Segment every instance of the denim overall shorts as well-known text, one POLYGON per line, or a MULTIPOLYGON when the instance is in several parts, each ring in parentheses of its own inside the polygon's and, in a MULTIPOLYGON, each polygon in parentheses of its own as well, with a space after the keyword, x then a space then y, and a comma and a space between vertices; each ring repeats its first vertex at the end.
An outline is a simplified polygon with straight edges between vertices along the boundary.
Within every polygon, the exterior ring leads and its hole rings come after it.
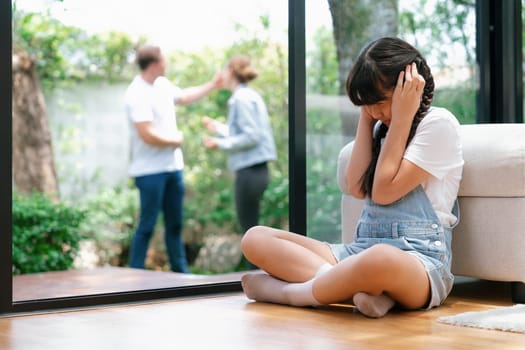
POLYGON ((423 264, 428 274, 431 290, 430 300, 426 307, 428 309, 440 305, 445 299, 452 289, 454 278, 451 272, 451 236, 452 230, 459 221, 459 208, 456 200, 453 211, 458 219, 453 227, 444 227, 440 222, 427 196, 422 187, 418 186, 412 191, 394 203, 387 205, 380 205, 375 203, 367 197, 356 228, 356 235, 354 241, 348 244, 329 244, 333 254, 337 261, 341 261, 349 256, 354 255, 378 243, 389 244, 417 257, 423 264))

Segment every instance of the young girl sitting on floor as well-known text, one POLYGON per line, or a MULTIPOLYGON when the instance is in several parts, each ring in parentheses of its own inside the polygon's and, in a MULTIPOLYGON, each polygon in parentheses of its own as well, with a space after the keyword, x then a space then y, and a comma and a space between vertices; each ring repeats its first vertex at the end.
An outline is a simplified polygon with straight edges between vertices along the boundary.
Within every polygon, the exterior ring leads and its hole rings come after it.
POLYGON ((413 47, 401 39, 387 37, 375 41, 364 48, 348 76, 346 87, 349 98, 361 111, 352 153, 346 169, 345 180, 349 191, 354 197, 366 200, 356 230, 356 240, 347 244, 328 244, 297 234, 268 227, 256 226, 247 231, 241 243, 244 256, 267 273, 246 274, 242 278, 242 286, 248 298, 258 301, 300 306, 324 305, 352 300, 359 311, 370 317, 382 317, 395 305, 407 309, 431 308, 440 305, 451 291, 453 279, 451 272, 451 231, 458 221, 456 202, 463 166, 462 151, 458 131, 459 123, 447 109, 431 107, 434 89, 434 82, 430 69, 422 55, 413 47))

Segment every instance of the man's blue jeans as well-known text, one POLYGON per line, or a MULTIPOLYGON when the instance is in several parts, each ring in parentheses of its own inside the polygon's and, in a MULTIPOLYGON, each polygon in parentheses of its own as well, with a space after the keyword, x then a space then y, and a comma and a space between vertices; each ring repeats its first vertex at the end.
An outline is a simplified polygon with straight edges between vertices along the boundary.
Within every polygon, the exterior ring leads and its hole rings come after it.
POLYGON ((165 233, 165 242, 169 260, 172 271, 188 273, 188 267, 184 244, 182 240, 183 206, 184 194, 185 190, 182 171, 175 171, 135 177, 135 182, 140 194, 140 216, 138 226, 131 243, 129 266, 133 268, 144 268, 146 254, 152 234, 160 212, 162 209, 165 233))

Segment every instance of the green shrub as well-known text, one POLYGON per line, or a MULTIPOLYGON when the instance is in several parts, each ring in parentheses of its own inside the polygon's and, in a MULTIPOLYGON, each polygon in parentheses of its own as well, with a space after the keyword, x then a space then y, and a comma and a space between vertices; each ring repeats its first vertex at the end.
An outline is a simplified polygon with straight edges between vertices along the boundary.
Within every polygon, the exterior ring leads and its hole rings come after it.
POLYGON ((64 270, 71 268, 79 247, 80 236, 78 229, 85 216, 84 212, 63 202, 56 202, 42 194, 36 193, 29 196, 13 194, 12 208, 13 274, 34 273, 38 272, 64 270))
POLYGON ((476 88, 465 83, 464 85, 459 85, 455 87, 436 89, 434 96, 433 106, 444 107, 451 111, 454 114, 461 124, 472 124, 476 123, 476 88))
POLYGON ((339 243, 341 238, 341 192, 336 180, 337 158, 338 152, 341 147, 339 140, 334 140, 335 136, 324 135, 316 140, 332 141, 323 145, 317 144, 313 141, 308 145, 312 148, 307 151, 307 235, 312 238, 333 243, 339 243), (317 147, 322 154, 315 154, 314 149, 317 147))
POLYGON ((138 191, 129 184, 112 188, 108 188, 101 191, 86 198, 82 203, 82 207, 86 214, 86 218, 81 225, 80 230, 84 239, 93 241, 95 245, 98 258, 97 265, 102 266, 108 265, 117 266, 127 266, 130 244, 133 231, 137 221, 139 206, 138 191))
POLYGON ((289 182, 288 178, 282 176, 282 174, 278 174, 276 169, 273 169, 272 175, 272 180, 269 185, 262 198, 260 208, 260 219, 258 224, 281 229, 289 229, 289 182))

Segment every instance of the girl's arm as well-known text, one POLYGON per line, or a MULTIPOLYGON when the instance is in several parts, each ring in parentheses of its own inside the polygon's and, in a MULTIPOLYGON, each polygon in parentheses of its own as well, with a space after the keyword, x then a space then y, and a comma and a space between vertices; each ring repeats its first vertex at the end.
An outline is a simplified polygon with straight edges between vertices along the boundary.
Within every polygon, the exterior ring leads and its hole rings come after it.
POLYGON ((372 193, 372 201, 381 204, 389 204, 399 199, 419 185, 431 175, 427 172, 404 158, 405 149, 413 119, 419 107, 425 83, 424 79, 419 76, 415 63, 406 67, 405 71, 400 72, 397 84, 392 97, 392 116, 388 132, 381 150, 376 168, 372 193))
POLYGON ((361 108, 361 112, 359 120, 354 144, 349 162, 347 164, 345 172, 345 183, 348 190, 351 195, 356 198, 363 199, 365 196, 361 189, 363 176, 372 158, 372 145, 373 129, 376 122, 365 110, 364 108, 361 108))

